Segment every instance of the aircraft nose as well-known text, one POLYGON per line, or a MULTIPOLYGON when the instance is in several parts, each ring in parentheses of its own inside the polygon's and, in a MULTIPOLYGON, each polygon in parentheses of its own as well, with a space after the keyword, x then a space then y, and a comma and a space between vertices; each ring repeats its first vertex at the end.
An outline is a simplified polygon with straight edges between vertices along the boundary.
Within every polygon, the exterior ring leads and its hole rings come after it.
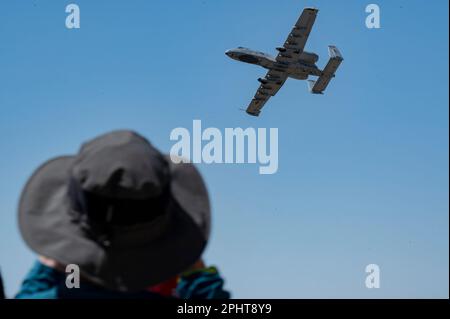
POLYGON ((232 54, 231 50, 227 50, 226 52, 225 50, 225 54, 230 57, 232 56, 232 54))

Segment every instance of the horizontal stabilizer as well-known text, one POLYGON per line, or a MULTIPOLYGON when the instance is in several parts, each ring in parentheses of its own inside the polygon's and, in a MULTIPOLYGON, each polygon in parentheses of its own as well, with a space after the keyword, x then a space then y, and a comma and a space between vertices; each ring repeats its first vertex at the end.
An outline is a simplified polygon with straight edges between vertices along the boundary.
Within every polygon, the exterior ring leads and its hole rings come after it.
POLYGON ((316 81, 314 80, 307 80, 308 84, 308 88, 311 93, 322 94, 324 93, 321 92, 314 92, 313 89, 316 83, 316 81))
POLYGON ((311 93, 318 94, 322 94, 335 74, 336 71, 343 60, 342 56, 338 49, 334 46, 329 46, 329 52, 330 58, 327 64, 322 72, 322 75, 315 81, 311 81, 313 80, 308 81, 309 88, 311 93))

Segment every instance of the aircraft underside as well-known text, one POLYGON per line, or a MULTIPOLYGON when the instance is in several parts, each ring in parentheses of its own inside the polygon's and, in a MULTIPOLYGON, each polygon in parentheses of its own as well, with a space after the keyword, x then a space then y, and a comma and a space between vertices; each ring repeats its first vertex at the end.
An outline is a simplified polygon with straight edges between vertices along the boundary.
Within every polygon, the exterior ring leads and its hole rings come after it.
POLYGON ((288 78, 300 80, 307 80, 309 90, 312 94, 322 94, 330 82, 343 59, 338 49, 332 45, 328 47, 330 59, 322 70, 317 67, 318 55, 304 50, 305 45, 315 20, 318 10, 314 8, 305 8, 289 34, 282 47, 277 47, 278 55, 274 57, 268 54, 243 47, 228 50, 224 53, 231 58, 243 62, 258 65, 269 70, 264 77, 258 78, 260 85, 246 110, 247 113, 254 116, 258 116, 262 108, 272 95, 273 97, 283 85, 288 78), (314 80, 308 80, 310 75, 319 77, 314 80))
POLYGON ((276 62, 260 64, 259 65, 264 67, 270 70, 274 70, 279 72, 286 73, 287 76, 294 79, 302 80, 306 80, 309 75, 318 76, 322 75, 322 70, 319 69, 315 64, 311 64, 303 61, 298 61, 297 63, 283 64, 276 62))

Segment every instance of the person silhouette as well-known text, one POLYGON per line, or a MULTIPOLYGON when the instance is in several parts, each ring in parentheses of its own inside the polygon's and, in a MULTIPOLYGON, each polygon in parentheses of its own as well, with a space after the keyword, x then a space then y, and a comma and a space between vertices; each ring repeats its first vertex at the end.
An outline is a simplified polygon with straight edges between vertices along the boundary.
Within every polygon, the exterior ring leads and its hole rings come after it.
POLYGON ((208 240, 210 231, 210 207, 207 189, 200 174, 191 163, 173 163, 168 156, 161 153, 146 139, 133 131, 114 131, 95 138, 84 144, 76 155, 58 157, 45 163, 36 170, 24 187, 19 204, 19 228, 25 241, 40 257, 24 281, 16 298, 152 298, 167 297, 190 298, 229 298, 229 293, 223 289, 223 280, 215 267, 205 267, 201 257, 208 240), (69 264, 79 270, 79 288, 68 287, 66 269, 69 264))

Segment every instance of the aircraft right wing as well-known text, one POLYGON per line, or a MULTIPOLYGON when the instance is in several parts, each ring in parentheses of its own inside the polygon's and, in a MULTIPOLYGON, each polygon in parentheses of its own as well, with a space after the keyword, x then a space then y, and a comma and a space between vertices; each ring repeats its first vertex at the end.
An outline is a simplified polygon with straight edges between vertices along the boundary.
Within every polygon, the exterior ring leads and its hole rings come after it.
POLYGON ((302 13, 289 35, 284 44, 282 48, 278 48, 279 52, 280 51, 276 58, 277 62, 289 62, 300 59, 300 55, 303 51, 308 38, 311 31, 317 15, 319 9, 311 8, 305 8, 302 13))
POLYGON ((254 116, 258 116, 261 110, 270 97, 275 95, 287 79, 287 75, 281 71, 277 71, 272 69, 273 70, 269 70, 264 79, 260 79, 261 83, 257 91, 249 105, 246 110, 247 113, 254 116))

